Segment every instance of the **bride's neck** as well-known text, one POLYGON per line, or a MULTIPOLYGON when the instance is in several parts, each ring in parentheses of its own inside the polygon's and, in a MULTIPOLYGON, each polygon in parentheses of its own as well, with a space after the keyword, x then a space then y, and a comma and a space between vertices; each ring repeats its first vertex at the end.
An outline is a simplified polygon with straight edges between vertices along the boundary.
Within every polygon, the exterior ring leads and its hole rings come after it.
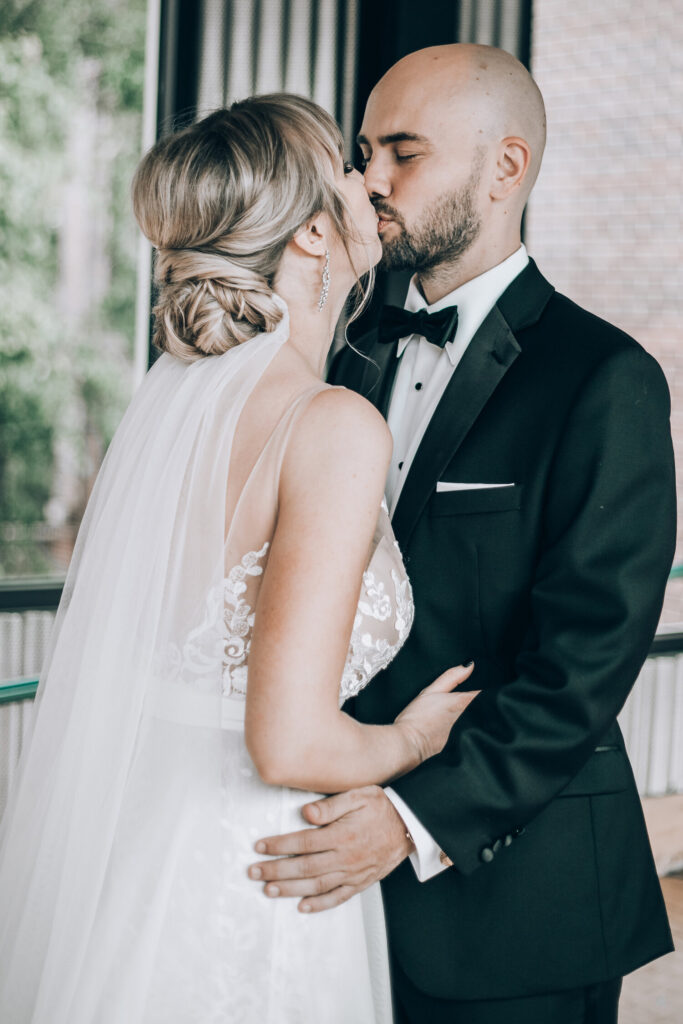
POLYGON ((322 379, 329 350, 332 343, 335 328, 341 314, 348 292, 331 286, 323 310, 318 309, 319 296, 308 281, 284 276, 274 282, 274 290, 286 303, 289 311, 290 333, 289 343, 303 358, 313 374, 322 379))

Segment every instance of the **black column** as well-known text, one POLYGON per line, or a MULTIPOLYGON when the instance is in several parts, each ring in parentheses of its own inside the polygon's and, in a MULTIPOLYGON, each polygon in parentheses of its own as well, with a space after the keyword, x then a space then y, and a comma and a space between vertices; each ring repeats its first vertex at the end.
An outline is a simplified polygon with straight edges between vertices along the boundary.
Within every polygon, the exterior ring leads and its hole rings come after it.
POLYGON ((161 136, 176 127, 193 121, 198 95, 199 69, 199 24, 201 5, 195 0, 162 0, 161 5, 158 105, 157 110, 157 135, 161 136))

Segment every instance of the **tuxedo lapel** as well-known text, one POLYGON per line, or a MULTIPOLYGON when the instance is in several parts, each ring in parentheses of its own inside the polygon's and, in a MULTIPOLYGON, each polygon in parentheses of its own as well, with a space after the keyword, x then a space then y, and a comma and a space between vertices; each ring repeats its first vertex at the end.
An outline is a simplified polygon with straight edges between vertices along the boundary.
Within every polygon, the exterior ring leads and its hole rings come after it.
POLYGON ((400 360, 396 355, 398 343, 383 346, 391 350, 387 367, 383 373, 379 387, 376 405, 381 414, 387 419, 391 396, 400 360))
POLYGON ((399 361, 396 356, 398 340, 392 343, 375 343, 370 346, 371 357, 365 360, 359 391, 366 398, 375 405, 386 418, 389 401, 399 361))
POLYGON ((405 548, 417 520, 433 491, 436 482, 467 434, 495 389, 521 350, 510 328, 498 308, 494 307, 471 341, 459 365, 453 373, 423 437, 405 481, 392 521, 393 528, 401 546, 405 548))
POLYGON ((460 363, 453 373, 423 437, 407 476, 392 519, 393 528, 400 543, 404 548, 438 480, 496 388, 521 351, 515 333, 537 321, 555 289, 539 272, 534 262, 530 259, 528 266, 511 284, 492 309, 471 341, 460 363))

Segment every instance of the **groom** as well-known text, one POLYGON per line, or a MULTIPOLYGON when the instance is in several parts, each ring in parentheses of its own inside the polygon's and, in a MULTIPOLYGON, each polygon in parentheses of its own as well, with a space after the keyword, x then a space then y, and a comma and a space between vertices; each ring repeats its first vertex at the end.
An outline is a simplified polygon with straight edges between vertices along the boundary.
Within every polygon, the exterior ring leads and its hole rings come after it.
POLYGON ((621 976, 673 948, 635 785, 616 718, 640 670, 655 631, 674 548, 675 497, 667 386, 657 364, 634 340, 554 292, 519 241, 522 213, 540 167, 545 138, 544 104, 537 87, 519 62, 498 49, 453 44, 411 53, 388 72, 370 95, 360 135, 367 189, 379 215, 385 268, 415 270, 403 311, 386 309, 379 327, 358 343, 370 361, 345 348, 334 365, 332 380, 362 392, 386 414, 396 442, 386 488, 393 524, 414 588, 416 623, 399 657, 357 698, 355 712, 363 722, 389 723, 416 693, 449 666, 475 659, 471 687, 482 691, 454 728, 444 752, 386 788, 370 787, 309 804, 305 816, 319 828, 264 841, 262 852, 287 858, 259 864, 261 878, 275 882, 281 896, 299 895, 313 912, 333 906, 382 877, 398 1020, 412 1024, 552 1024, 616 1022, 621 976))

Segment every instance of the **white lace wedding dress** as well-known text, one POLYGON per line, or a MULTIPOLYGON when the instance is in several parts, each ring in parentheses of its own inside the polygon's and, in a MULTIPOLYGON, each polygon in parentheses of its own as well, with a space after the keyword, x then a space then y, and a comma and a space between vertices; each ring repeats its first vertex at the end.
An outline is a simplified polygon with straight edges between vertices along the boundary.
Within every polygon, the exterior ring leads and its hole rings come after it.
MULTIPOLYGON (((230 450, 223 442, 236 393, 247 394, 280 344, 264 344, 261 362, 217 382, 219 363, 228 364, 233 353, 199 363, 192 388, 181 377, 187 370, 165 356, 155 368, 159 416, 177 406, 176 427, 189 435, 179 484, 171 495, 165 492, 176 448, 164 440, 172 424, 155 424, 151 400, 140 402, 121 446, 128 466, 130 445, 137 442, 139 466, 124 486, 138 511, 127 518, 118 551, 120 577, 112 576, 96 658, 63 675, 62 692, 71 685, 70 710, 60 704, 59 639, 44 686, 36 733, 23 770, 23 789, 10 807, 0 870, 0 897, 4 878, 7 914, 0 970, 0 1018, 8 1024, 299 1024, 391 1024, 391 1007, 385 932, 379 884, 333 910, 309 916, 297 912, 297 899, 269 899, 247 875, 256 839, 306 827, 299 810, 313 795, 262 783, 245 748, 243 727, 251 632, 276 521, 279 472, 291 427, 323 383, 291 399, 237 496, 221 548, 221 572, 211 574, 212 525, 189 532, 197 500, 211 508, 211 495, 231 494, 226 469, 212 479, 230 450), (146 528, 144 502, 154 502, 154 530, 146 528), (125 583, 130 543, 135 547, 130 589, 125 583), (68 740, 75 703, 80 703, 77 735, 68 740), (37 778, 50 756, 55 782, 37 778), (160 557, 172 562, 159 587, 157 577, 160 557), (127 648, 136 646, 151 657, 128 660, 127 648), (198 395, 206 408, 193 421, 198 395), (177 511, 167 520, 165 508, 173 500, 177 511), (24 806, 38 799, 40 816, 24 806), (125 644, 118 618, 130 635, 125 644)), ((414 614, 410 587, 385 508, 380 508, 340 688, 340 703, 360 691, 395 655, 406 638, 414 614)), ((97 547, 98 528, 118 493, 117 470, 105 472, 104 500, 95 501, 79 558, 81 579, 87 578, 88 553, 97 547)), ((62 615, 62 638, 79 606, 79 575, 74 569, 62 615)), ((94 631, 100 586, 80 596, 94 631)))

